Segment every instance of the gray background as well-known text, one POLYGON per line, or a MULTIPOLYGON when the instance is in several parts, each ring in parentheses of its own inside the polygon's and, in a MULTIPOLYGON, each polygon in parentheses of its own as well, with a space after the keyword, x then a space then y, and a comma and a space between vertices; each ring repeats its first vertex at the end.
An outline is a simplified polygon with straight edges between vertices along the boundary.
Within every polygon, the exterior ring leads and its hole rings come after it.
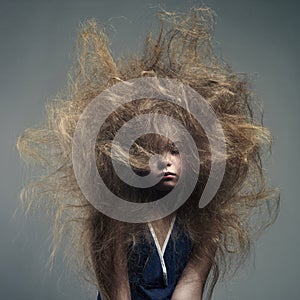
MULTIPOLYGON (((10 1, 1 1, 0 14, 1 49, 0 62, 0 86, 1 162, 0 261, 0 299, 26 300, 45 299, 63 299, 68 300, 95 299, 95 290, 83 288, 75 275, 69 272, 59 256, 54 271, 50 272, 46 264, 49 253, 49 223, 43 216, 26 219, 19 208, 18 195, 23 181, 24 169, 19 160, 15 145, 17 137, 25 128, 39 125, 45 116, 44 104, 65 86, 67 72, 71 64, 71 53, 74 46, 79 22, 93 16, 103 23, 113 25, 110 34, 115 56, 122 49, 140 48, 145 31, 154 21, 154 16, 160 2, 163 8, 179 10, 202 2, 188 1, 103 0, 29 1, 10 1)), ((299 1, 207 0, 206 4, 212 7, 218 14, 216 36, 225 59, 239 72, 248 72, 256 76, 256 91, 262 100, 265 108, 265 125, 271 129, 275 139, 272 157, 267 165, 273 185, 282 188, 282 206, 278 221, 257 242, 255 266, 251 263, 226 285, 219 285, 213 299, 265 300, 300 299, 299 279, 300 275, 299 250, 299 214, 300 202, 298 198, 299 174, 299 78, 299 56, 300 51, 299 32, 299 1)))

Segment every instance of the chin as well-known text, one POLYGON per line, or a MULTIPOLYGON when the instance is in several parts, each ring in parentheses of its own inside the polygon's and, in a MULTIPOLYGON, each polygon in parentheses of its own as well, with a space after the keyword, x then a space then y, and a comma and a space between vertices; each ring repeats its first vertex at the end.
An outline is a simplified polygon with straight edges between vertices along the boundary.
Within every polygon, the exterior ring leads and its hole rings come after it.
POLYGON ((157 187, 157 190, 163 192, 169 192, 176 186, 174 185, 172 185, 167 186, 161 186, 157 187))

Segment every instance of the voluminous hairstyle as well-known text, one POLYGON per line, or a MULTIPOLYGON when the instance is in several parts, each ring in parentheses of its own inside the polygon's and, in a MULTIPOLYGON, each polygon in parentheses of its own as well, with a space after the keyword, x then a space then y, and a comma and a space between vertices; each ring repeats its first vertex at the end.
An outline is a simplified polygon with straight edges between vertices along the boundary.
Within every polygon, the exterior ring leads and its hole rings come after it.
MULTIPOLYGON (((197 208, 198 202, 208 177, 211 165, 208 142, 202 129, 193 116, 171 102, 152 99, 145 99, 128 103, 113 113, 100 129, 95 148, 98 169, 105 182, 115 193, 134 201, 151 201, 151 193, 128 187, 114 174, 110 155, 111 143, 118 129, 130 119, 140 114, 152 112, 161 113, 174 117, 188 129, 196 142, 201 160, 201 166, 197 184, 191 196, 177 211, 177 219, 200 251, 192 254, 195 259, 205 259, 211 263, 211 279, 207 285, 207 294, 209 298, 218 279, 226 274, 232 274, 248 257, 254 237, 275 220, 279 208, 279 198, 273 190, 267 187, 262 164, 262 155, 270 153, 271 139, 269 131, 263 126, 257 101, 253 94, 248 76, 236 73, 214 52, 212 43, 215 15, 208 7, 191 9, 187 14, 163 12, 159 13, 160 29, 157 34, 151 32, 146 38, 142 54, 132 54, 117 60, 113 58, 105 32, 94 20, 88 21, 81 28, 77 46, 78 60, 70 72, 68 88, 64 94, 51 101, 47 106, 47 121, 43 127, 27 129, 19 138, 17 146, 22 157, 44 171, 39 178, 26 186, 21 194, 29 210, 33 204, 45 207, 56 216, 54 222, 53 257, 62 238, 68 242, 66 253, 85 275, 100 289, 103 299, 113 299, 113 278, 116 271, 113 267, 114 251, 119 244, 127 249, 136 244, 142 235, 147 234, 145 224, 131 224, 111 219, 97 210, 86 200, 77 183, 72 164, 72 139, 78 119, 88 104, 103 91, 118 82, 140 77, 161 77, 175 79, 193 88, 211 105, 223 128, 227 147, 225 176, 217 193, 210 203, 202 209, 197 208)), ((132 148, 131 164, 137 173, 142 172, 147 164, 147 158, 152 153, 166 149, 170 142, 161 143, 161 137, 154 136, 150 138, 146 136, 136 141, 132 148)))

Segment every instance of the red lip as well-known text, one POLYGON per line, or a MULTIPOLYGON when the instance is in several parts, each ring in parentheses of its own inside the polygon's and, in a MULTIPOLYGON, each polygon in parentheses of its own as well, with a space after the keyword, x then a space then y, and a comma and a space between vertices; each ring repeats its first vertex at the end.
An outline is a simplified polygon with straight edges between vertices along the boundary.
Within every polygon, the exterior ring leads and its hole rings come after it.
POLYGON ((170 175, 175 176, 177 174, 170 172, 166 172, 165 171, 164 176, 166 176, 170 175))
POLYGON ((171 179, 175 177, 177 175, 175 173, 169 172, 165 172, 163 178, 166 179, 171 179))

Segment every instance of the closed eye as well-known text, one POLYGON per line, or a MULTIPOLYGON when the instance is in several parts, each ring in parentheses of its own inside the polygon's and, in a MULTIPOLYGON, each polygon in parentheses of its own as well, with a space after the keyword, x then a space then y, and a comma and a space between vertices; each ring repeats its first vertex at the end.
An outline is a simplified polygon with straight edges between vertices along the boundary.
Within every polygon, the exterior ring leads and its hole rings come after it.
POLYGON ((171 149, 170 153, 173 155, 175 155, 179 154, 179 151, 176 147, 175 149, 171 149))

